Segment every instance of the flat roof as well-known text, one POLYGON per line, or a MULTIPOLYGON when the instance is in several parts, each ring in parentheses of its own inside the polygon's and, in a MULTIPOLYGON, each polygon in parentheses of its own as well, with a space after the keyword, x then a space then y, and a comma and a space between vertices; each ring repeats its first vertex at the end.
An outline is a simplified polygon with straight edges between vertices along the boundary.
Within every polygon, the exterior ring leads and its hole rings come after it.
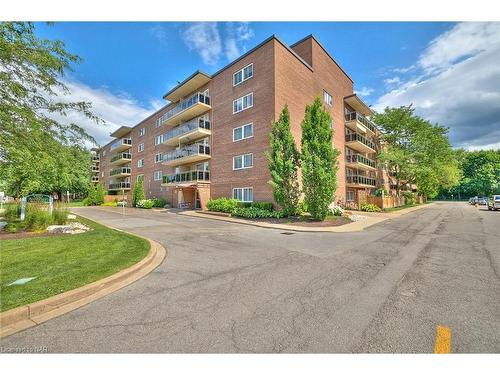
POLYGON ((194 91, 195 89, 204 85, 211 80, 211 76, 210 75, 199 70, 197 70, 192 74, 173 88, 166 93, 163 97, 171 102, 176 102, 181 98, 194 91))
POLYGON ((373 116, 375 113, 371 107, 366 104, 362 99, 357 96, 357 94, 353 94, 345 97, 344 96, 344 101, 350 106, 358 112, 366 116, 373 116))

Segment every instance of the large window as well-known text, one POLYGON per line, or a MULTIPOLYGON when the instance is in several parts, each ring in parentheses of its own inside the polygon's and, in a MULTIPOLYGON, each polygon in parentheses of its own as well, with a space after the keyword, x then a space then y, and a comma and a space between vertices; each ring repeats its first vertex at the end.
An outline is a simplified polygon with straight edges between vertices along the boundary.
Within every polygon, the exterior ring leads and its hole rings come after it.
POLYGON ((236 86, 245 81, 249 79, 253 76, 253 64, 250 64, 233 74, 233 86, 236 86))
POLYGON ((253 166, 253 156, 252 152, 247 154, 235 156, 233 158, 233 169, 236 170, 250 168, 254 167, 253 166))
POLYGON ((162 153, 157 153, 156 155, 155 153, 155 158, 154 162, 157 163, 162 162, 162 153))
POLYGON ((333 99, 331 95, 326 91, 324 91, 324 101, 327 105, 332 106, 333 104, 333 99))
POLYGON ((243 188, 233 188, 233 198, 239 200, 237 201, 246 202, 253 202, 253 188, 249 187, 245 187, 243 188))
POLYGON ((139 174, 138 176, 137 174, 136 181, 144 181, 144 176, 143 174, 139 174))
POLYGON ((145 135, 145 128, 140 128, 138 132, 138 136, 141 137, 145 135))
POLYGON ((163 135, 159 135, 155 137, 155 141, 154 141, 155 146, 161 144, 163 141, 163 135))
POLYGON ((137 163, 138 168, 139 167, 143 167, 144 165, 144 159, 139 159, 137 163))
POLYGON ((233 101, 233 114, 237 113, 249 108, 253 107, 253 93, 251 93, 244 96, 233 101))
POLYGON ((138 152, 140 152, 144 151, 144 143, 142 143, 138 145, 138 152))
POLYGON ((233 142, 253 137, 253 123, 249 123, 249 124, 244 125, 233 129, 233 142))
POLYGON ((154 181, 160 181, 162 178, 162 171, 155 171, 154 174, 154 181))

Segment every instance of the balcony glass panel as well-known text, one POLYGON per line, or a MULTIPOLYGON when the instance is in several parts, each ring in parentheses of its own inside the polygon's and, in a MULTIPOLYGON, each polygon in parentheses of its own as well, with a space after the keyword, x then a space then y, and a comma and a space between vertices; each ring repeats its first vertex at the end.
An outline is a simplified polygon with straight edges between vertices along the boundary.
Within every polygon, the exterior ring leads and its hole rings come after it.
POLYGON ((182 101, 177 105, 162 116, 158 118, 156 123, 158 126, 162 124, 167 120, 181 112, 199 103, 210 105, 210 97, 200 92, 193 95, 189 98, 182 101))
POLYGON ((374 160, 369 159, 364 156, 360 154, 353 154, 349 155, 346 155, 346 161, 349 163, 361 163, 368 166, 375 168, 376 164, 374 160))
POLYGON ((375 150, 375 144, 367 138, 366 137, 361 135, 362 134, 355 133, 351 133, 353 134, 347 134, 345 138, 346 142, 351 142, 356 141, 360 142, 374 150, 375 150))
POLYGON ((376 186, 376 182, 374 178, 366 177, 368 176, 356 175, 351 175, 346 177, 348 185, 349 184, 359 184, 372 186, 376 186))
POLYGON ((163 156, 163 162, 166 162, 190 156, 199 154, 210 155, 210 146, 200 143, 194 143, 196 144, 189 145, 165 154, 163 156))
POLYGON ((352 112, 345 115, 345 121, 351 121, 356 120, 358 121, 374 133, 376 132, 376 127, 374 123, 367 118, 361 114, 357 112, 352 112))
POLYGON ((210 130, 210 121, 202 118, 196 118, 181 125, 171 130, 164 134, 163 138, 163 142, 168 140, 190 132, 197 129, 203 129, 210 130))
POLYGON ((192 171, 182 172, 163 176, 163 183, 174 183, 195 182, 200 181, 209 182, 209 171, 201 171, 196 170, 192 171))

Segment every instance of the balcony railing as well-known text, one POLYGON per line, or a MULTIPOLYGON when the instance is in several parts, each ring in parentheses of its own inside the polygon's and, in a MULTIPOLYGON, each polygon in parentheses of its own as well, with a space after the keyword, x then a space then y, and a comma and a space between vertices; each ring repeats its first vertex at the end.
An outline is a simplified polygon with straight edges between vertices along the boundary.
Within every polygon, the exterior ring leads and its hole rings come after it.
POLYGON ((93 162, 99 162, 100 161, 100 157, 98 156, 93 156, 92 159, 93 162))
POLYGON ((118 160, 122 159, 131 160, 131 154, 129 153, 120 153, 112 157, 110 161, 111 163, 118 160))
POLYGON ((159 126, 161 125, 169 119, 173 117, 179 113, 186 110, 195 105, 200 103, 210 105, 210 97, 200 92, 193 95, 189 98, 182 101, 177 105, 162 116, 156 120, 156 125, 159 126))
POLYGON ((132 142, 133 141, 129 138, 123 138, 115 142, 111 145, 110 149, 113 150, 121 146, 131 146, 132 142))
POLYGON ((120 174, 131 174, 131 168, 129 167, 124 167, 120 168, 112 169, 110 172, 110 176, 112 176, 120 174))
POLYGON ((367 138, 366 137, 361 135, 362 134, 355 133, 351 133, 353 134, 347 134, 345 138, 346 142, 350 142, 357 141, 362 143, 366 146, 374 150, 375 150, 375 144, 367 138))
POLYGON ((195 182, 201 181, 202 182, 209 182, 209 171, 202 171, 194 170, 192 171, 182 172, 174 174, 170 174, 163 177, 163 183, 166 184, 176 183, 195 182))
POLYGON ((109 184, 109 190, 113 190, 130 189, 131 187, 131 183, 129 182, 118 182, 120 183, 115 183, 109 184))
POLYGON ((210 155, 210 147, 211 146, 199 143, 196 143, 191 145, 183 147, 163 155, 163 162, 166 162, 182 158, 200 154, 203 155, 210 155))
POLYGON ((99 177, 97 176, 92 176, 92 182, 99 182, 99 177))
POLYGON ((350 112, 352 113, 345 114, 345 122, 357 120, 358 121, 374 133, 376 132, 376 127, 374 123, 361 114, 357 112, 350 112))
POLYGON ((375 168, 376 164, 375 161, 371 160, 360 154, 353 154, 349 155, 346 155, 346 161, 349 163, 359 163, 375 168))
POLYGON ((171 130, 164 134, 163 139, 164 142, 170 139, 175 138, 181 135, 189 133, 197 129, 203 129, 210 130, 211 122, 202 118, 196 118, 181 125, 171 130))
POLYGON ((93 167, 95 166, 92 167, 92 172, 99 172, 99 167, 97 166, 93 167))
POLYGON ((360 175, 349 175, 351 176, 347 176, 347 183, 350 184, 359 184, 363 185, 376 186, 376 180, 373 178, 368 177, 360 175))

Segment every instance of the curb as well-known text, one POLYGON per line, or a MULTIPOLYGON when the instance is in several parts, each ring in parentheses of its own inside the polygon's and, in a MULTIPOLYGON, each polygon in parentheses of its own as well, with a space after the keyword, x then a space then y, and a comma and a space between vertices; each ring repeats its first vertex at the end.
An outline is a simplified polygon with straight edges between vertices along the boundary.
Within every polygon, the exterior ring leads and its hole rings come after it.
MULTIPOLYGON (((284 224, 277 224, 254 222, 225 216, 206 214, 195 211, 190 211, 178 212, 179 215, 223 221, 239 224, 247 225, 265 228, 298 232, 327 233, 344 233, 361 231, 369 227, 387 220, 395 218, 422 208, 431 206, 433 203, 412 207, 397 212, 384 214, 392 216, 370 216, 366 219, 339 226, 321 227, 302 227, 284 224)), ((360 211, 360 215, 364 214, 360 211)))
MULTIPOLYGON (((150 245, 149 253, 139 262, 125 269, 105 278, 83 286, 27 305, 22 306, 0 313, 0 338, 3 338, 74 310, 107 295, 128 285, 138 280, 152 271, 161 264, 166 255, 166 249, 159 243, 150 239, 130 233, 135 236, 143 238, 149 241, 150 245)), ((124 232, 126 232, 115 228, 105 225, 110 228, 124 232)))

